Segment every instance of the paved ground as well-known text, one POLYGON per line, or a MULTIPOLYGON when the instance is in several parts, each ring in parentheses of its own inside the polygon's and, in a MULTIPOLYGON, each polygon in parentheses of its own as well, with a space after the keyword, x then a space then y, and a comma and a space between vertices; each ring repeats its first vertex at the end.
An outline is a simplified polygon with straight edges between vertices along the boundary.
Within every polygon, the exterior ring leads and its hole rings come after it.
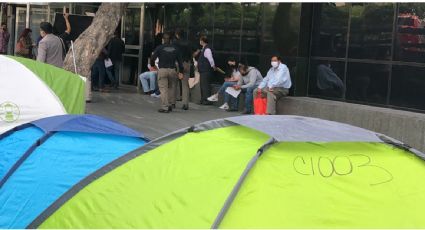
POLYGON ((142 132, 151 139, 159 137, 173 131, 205 121, 232 116, 238 116, 240 113, 223 111, 215 106, 203 106, 191 103, 189 104, 190 109, 186 111, 181 109, 182 105, 181 102, 177 102, 177 109, 168 114, 158 113, 160 99, 137 93, 136 87, 132 86, 123 86, 120 90, 109 93, 104 93, 94 92, 92 98, 92 103, 87 104, 86 113, 100 115, 114 119, 134 129, 142 132))

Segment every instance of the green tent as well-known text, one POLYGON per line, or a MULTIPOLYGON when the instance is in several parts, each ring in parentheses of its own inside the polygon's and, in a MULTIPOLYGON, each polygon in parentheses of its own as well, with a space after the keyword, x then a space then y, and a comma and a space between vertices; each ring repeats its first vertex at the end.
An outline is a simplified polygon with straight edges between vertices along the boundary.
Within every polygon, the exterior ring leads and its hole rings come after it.
POLYGON ((389 137, 349 125, 312 118, 292 116, 243 116, 211 121, 178 131, 153 141, 137 150, 118 159, 83 180, 66 193, 34 220, 29 227, 52 228, 289 228, 425 228, 425 155, 389 137))

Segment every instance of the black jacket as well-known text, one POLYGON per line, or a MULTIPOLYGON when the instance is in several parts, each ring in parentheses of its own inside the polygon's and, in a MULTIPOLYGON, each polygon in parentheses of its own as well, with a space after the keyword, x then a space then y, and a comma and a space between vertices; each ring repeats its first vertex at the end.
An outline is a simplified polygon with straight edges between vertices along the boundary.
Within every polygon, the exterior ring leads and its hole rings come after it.
POLYGON ((108 53, 109 57, 113 63, 117 62, 121 62, 122 59, 122 55, 125 51, 125 45, 123 41, 119 38, 117 37, 113 37, 115 38, 112 38, 108 45, 108 53))
POLYGON ((151 60, 156 60, 156 58, 159 58, 158 68, 175 68, 176 66, 175 64, 177 60, 180 72, 183 73, 183 67, 181 55, 178 48, 175 45, 171 44, 164 44, 159 46, 155 49, 151 60))

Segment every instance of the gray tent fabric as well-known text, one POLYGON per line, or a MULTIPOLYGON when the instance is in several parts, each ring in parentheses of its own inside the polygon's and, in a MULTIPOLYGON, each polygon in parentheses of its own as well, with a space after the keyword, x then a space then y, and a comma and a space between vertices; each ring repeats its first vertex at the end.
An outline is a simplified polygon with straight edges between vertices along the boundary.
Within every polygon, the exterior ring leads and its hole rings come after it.
POLYGON ((247 115, 249 116, 244 116, 225 118, 225 120, 233 122, 237 124, 252 128, 265 133, 276 139, 278 141, 303 142, 373 142, 383 142, 374 132, 364 129, 341 123, 314 118, 297 116, 283 115, 257 116, 255 115, 247 115))

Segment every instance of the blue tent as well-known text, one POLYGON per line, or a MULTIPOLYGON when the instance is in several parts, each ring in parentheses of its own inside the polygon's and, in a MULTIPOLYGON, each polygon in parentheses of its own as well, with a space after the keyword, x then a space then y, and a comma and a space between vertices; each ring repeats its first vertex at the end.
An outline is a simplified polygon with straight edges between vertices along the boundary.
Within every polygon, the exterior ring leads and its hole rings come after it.
POLYGON ((115 122, 95 115, 62 115, 42 119, 17 127, 0 135, 0 228, 24 228, 41 213, 71 188, 77 186, 82 179, 111 162, 132 151, 144 145, 149 140, 140 133, 115 122))

